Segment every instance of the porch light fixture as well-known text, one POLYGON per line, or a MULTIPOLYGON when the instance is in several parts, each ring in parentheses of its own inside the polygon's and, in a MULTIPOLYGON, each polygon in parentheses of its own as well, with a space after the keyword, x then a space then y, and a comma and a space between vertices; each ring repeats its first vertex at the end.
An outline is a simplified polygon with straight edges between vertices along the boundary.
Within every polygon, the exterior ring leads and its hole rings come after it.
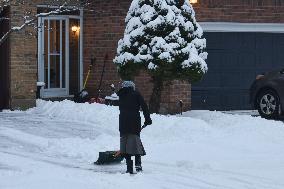
POLYGON ((71 29, 74 34, 75 35, 78 31, 79 33, 80 27, 76 26, 72 26, 72 28, 71 29))
POLYGON ((191 4, 195 4, 198 3, 198 0, 189 0, 191 4))

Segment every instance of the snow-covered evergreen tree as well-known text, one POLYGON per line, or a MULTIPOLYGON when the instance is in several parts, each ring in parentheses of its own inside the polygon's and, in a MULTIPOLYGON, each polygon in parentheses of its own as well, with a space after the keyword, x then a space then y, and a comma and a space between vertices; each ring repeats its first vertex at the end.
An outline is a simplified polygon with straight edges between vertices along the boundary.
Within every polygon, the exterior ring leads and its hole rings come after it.
POLYGON ((150 103, 150 108, 152 112, 157 112, 159 108, 161 93, 163 82, 177 79, 193 82, 200 80, 207 70, 207 66, 206 62, 207 54, 204 50, 206 47, 206 39, 203 38, 203 30, 196 21, 194 11, 188 0, 133 0, 125 20, 126 26, 123 39, 119 40, 118 44, 117 55, 113 61, 117 65, 120 76, 124 79, 133 79, 140 69, 145 68, 149 72, 153 79, 154 87, 150 103))

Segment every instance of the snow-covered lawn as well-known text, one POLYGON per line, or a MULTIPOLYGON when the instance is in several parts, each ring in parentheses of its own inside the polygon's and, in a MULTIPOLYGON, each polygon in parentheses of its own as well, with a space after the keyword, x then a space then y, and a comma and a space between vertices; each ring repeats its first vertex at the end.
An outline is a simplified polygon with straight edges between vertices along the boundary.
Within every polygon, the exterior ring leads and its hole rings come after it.
POLYGON ((118 115, 118 108, 95 104, 75 104, 69 101, 53 102, 38 101, 38 106, 25 112, 0 112, 0 189, 108 189, 113 188, 182 189, 284 189, 284 123, 280 121, 273 121, 247 115, 232 115, 219 112, 199 111, 186 112, 183 116, 168 116, 152 115, 153 123, 142 132, 142 139, 148 155, 142 158, 144 172, 133 176, 120 173, 126 169, 124 163, 120 165, 97 167, 90 164, 98 158, 99 151, 115 150, 119 148, 118 115))

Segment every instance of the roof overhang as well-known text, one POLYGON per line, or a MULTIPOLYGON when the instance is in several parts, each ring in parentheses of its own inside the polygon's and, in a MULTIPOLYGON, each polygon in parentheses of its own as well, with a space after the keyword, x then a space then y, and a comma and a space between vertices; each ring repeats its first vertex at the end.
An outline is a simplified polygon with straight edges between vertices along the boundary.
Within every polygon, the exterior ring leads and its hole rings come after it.
POLYGON ((206 32, 254 32, 273 33, 284 33, 284 23, 246 23, 228 22, 199 22, 205 33, 206 32))

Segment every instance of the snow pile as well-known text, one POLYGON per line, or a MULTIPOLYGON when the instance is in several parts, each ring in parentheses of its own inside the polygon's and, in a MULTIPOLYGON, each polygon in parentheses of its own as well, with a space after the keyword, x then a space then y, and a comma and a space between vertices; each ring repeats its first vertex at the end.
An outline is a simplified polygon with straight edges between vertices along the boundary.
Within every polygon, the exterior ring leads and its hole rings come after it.
POLYGON ((112 188, 116 187, 145 189, 146 188, 169 188, 194 189, 198 188, 215 189, 242 189, 249 188, 266 189, 284 189, 283 177, 284 173, 284 122, 267 120, 257 117, 253 117, 246 115, 230 115, 218 112, 202 111, 194 111, 185 113, 182 117, 178 116, 170 116, 152 115, 153 124, 142 131, 141 135, 147 154, 142 160, 144 172, 133 177, 120 173, 126 169, 125 164, 97 167, 90 164, 97 159, 99 151, 115 150, 119 148, 118 116, 119 112, 118 108, 97 104, 76 104, 70 101, 56 102, 48 102, 39 100, 36 107, 25 112, 13 111, 0 112, 0 189, 35 189, 40 188, 44 189, 79 188, 112 188))
MULTIPOLYGON (((119 137, 118 125, 119 121, 119 111, 118 107, 108 106, 100 104, 77 104, 67 100, 60 102, 49 102, 38 100, 37 103, 37 107, 32 109, 28 110, 28 113, 35 114, 40 114, 48 117, 54 119, 61 119, 79 123, 88 124, 93 126, 97 130, 103 131, 104 133, 114 137, 119 137)), ((201 120, 189 118, 177 117, 175 116, 171 117, 159 115, 155 114, 151 116, 155 123, 148 128, 143 132, 147 133, 149 130, 153 131, 151 135, 147 136, 155 140, 164 140, 168 141, 168 139, 173 137, 176 138, 182 138, 186 140, 192 140, 187 136, 183 134, 194 128, 193 126, 189 128, 188 126, 190 122, 190 124, 198 126, 198 129, 204 129, 208 130, 210 126, 201 120), (163 133, 160 132, 161 127, 160 129, 159 125, 163 125, 163 133), (164 134, 166 134, 166 138, 164 134)), ((142 112, 141 114, 142 122, 144 122, 144 118, 142 112)))

